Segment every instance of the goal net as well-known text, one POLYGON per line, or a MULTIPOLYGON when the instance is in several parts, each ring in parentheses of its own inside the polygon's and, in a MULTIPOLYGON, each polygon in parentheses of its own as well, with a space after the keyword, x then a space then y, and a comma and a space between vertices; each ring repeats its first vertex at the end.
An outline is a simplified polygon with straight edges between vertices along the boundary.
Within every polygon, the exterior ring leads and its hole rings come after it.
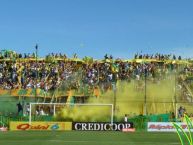
POLYGON ((29 106, 29 122, 31 125, 31 122, 36 121, 63 121, 82 122, 108 122, 112 124, 113 124, 113 118, 114 114, 113 109, 114 111, 113 104, 86 104, 66 103, 30 103, 29 106))

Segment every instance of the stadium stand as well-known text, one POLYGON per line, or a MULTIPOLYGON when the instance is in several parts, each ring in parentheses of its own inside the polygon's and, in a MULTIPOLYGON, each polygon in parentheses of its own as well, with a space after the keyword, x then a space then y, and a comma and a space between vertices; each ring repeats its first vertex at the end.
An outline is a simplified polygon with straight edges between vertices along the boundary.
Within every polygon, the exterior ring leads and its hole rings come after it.
MULTIPOLYGON (((3 105, 3 98, 7 101, 5 96, 9 96, 15 104, 19 101, 24 101, 28 102, 32 101, 41 102, 64 102, 86 103, 89 97, 98 97, 109 90, 113 89, 112 83, 116 83, 119 81, 124 81, 129 82, 134 81, 136 91, 143 91, 145 87, 143 83, 145 79, 154 83, 158 83, 162 80, 169 78, 171 74, 176 74, 178 90, 180 94, 181 101, 188 102, 192 102, 192 93, 193 87, 192 83, 193 71, 193 65, 191 60, 182 59, 181 56, 158 54, 153 55, 149 54, 135 54, 134 59, 127 60, 117 59, 113 59, 113 56, 105 55, 103 60, 95 60, 90 57, 86 57, 80 60, 75 53, 74 58, 69 58, 64 54, 50 54, 43 58, 37 57, 35 53, 29 54, 19 54, 13 51, 7 50, 2 50, 0 53, 0 86, 1 102, 3 105)), ((162 117, 163 121, 170 120, 166 117, 162 117)), ((12 113, 13 109, 7 111, 12 113)))

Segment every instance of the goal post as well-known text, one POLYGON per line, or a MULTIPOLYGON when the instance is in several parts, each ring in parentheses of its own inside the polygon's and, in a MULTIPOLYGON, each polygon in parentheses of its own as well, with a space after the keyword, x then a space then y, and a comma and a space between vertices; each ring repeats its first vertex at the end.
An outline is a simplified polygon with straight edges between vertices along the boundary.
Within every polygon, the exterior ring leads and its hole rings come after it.
POLYGON ((89 103, 84 104, 78 103, 30 103, 29 106, 29 123, 31 126, 32 120, 32 106, 35 105, 52 105, 53 107, 53 114, 55 117, 56 113, 56 106, 59 105, 67 105, 72 106, 70 105, 75 106, 100 106, 98 107, 103 106, 109 106, 111 110, 110 120, 111 124, 113 124, 114 112, 114 108, 113 104, 101 104, 97 103, 99 104, 89 103))

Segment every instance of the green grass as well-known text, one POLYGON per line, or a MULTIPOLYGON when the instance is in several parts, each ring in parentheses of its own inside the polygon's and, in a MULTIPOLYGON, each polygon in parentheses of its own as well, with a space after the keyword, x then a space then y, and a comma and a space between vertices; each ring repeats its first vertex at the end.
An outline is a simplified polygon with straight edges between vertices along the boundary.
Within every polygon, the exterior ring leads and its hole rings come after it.
POLYGON ((180 142, 177 133, 160 133, 140 132, 131 133, 115 132, 111 131, 107 132, 103 131, 104 132, 82 131, 9 131, 7 132, 0 132, 0 145, 180 145, 180 142))

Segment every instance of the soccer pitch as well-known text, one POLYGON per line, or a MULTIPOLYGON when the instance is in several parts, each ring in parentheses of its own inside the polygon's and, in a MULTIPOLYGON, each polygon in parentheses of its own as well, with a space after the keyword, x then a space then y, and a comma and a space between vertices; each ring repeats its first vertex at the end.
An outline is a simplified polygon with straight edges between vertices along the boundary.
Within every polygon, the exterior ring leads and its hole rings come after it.
POLYGON ((6 132, 0 132, 0 144, 3 145, 57 145, 180 145, 180 141, 177 135, 177 133, 158 133, 142 132, 126 133, 115 131, 101 131, 103 132, 95 131, 96 132, 90 131, 10 131, 6 132))

